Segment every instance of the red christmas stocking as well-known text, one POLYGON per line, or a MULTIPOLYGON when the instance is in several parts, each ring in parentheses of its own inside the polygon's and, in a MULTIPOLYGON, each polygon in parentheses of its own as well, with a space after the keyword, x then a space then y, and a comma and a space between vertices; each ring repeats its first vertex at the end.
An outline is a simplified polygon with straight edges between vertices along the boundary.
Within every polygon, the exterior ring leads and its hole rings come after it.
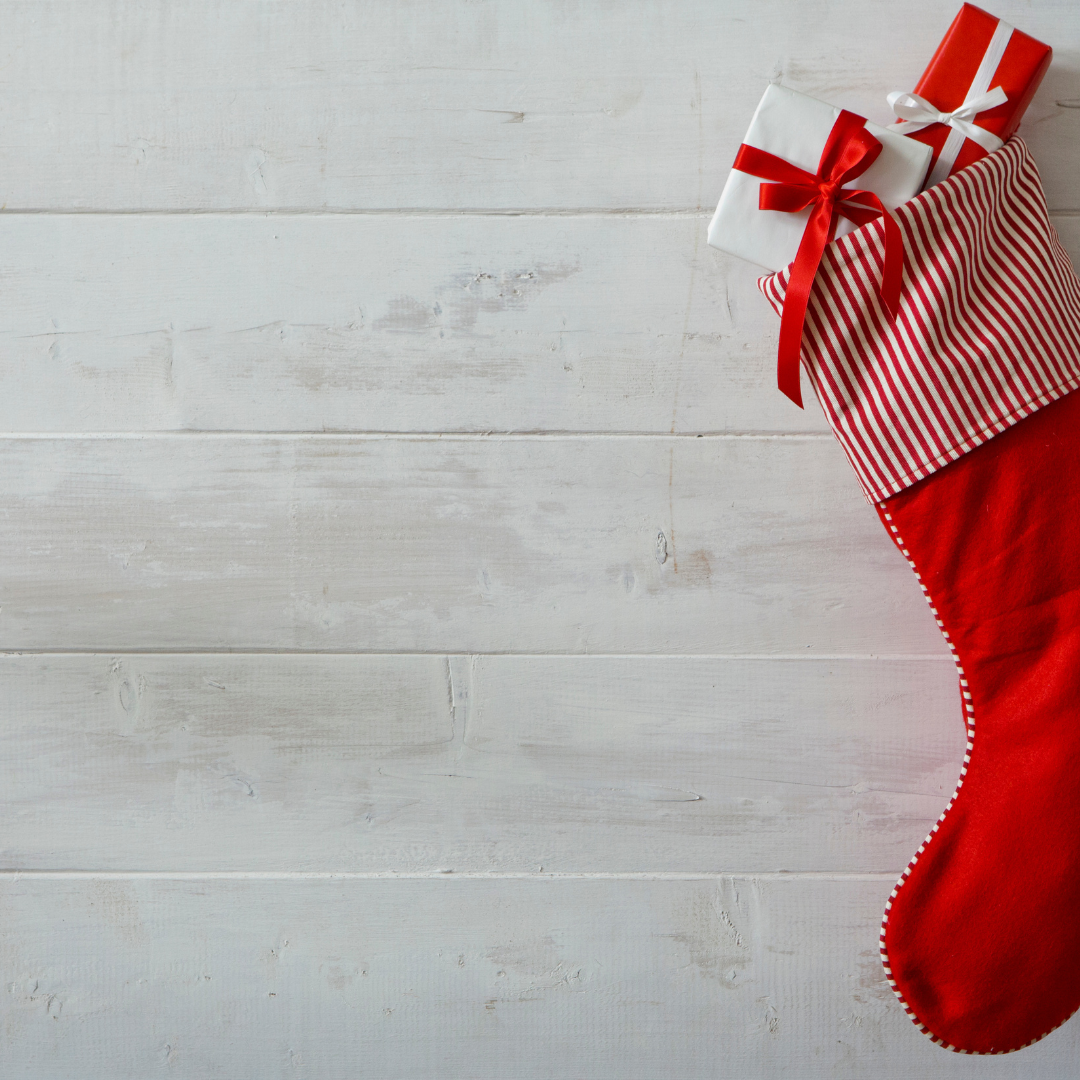
MULTIPOLYGON (((1062 1023, 1080 1006, 1080 478, 1080 394, 1069 393, 1080 384, 1080 286, 1049 222, 1038 174, 1022 142, 1014 137, 1005 147, 902 206, 896 215, 904 235, 906 270, 900 317, 893 326, 885 319, 875 288, 881 265, 881 227, 872 223, 829 246, 815 285, 803 339, 803 361, 828 418, 890 534, 917 574, 957 662, 968 729, 968 752, 956 793, 889 899, 881 934, 882 957, 890 983, 917 1024, 937 1042, 967 1053, 1004 1053, 1026 1046, 1062 1023)), ((775 307, 782 308, 786 270, 759 283, 775 307)))
POLYGON ((969 727, 969 750, 960 784, 948 809, 893 893, 882 929, 882 956, 894 987, 928 1033, 954 1047, 987 1054, 1026 1046, 1062 1023, 1080 1006, 1080 683, 1080 393, 1071 393, 934 475, 880 504, 878 512, 917 573, 957 659, 969 727))

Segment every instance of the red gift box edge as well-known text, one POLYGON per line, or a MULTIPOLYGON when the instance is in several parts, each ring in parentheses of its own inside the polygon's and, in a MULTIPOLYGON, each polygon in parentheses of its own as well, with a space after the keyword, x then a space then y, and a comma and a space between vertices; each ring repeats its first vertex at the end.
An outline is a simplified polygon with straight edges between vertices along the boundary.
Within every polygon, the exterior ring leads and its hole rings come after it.
MULTIPOLYGON (((914 91, 944 112, 961 105, 999 19, 973 4, 965 3, 957 14, 927 66, 914 91), (955 57, 958 48, 966 55, 972 37, 982 44, 967 69, 961 64, 962 78, 957 75, 955 57)), ((1004 140, 1016 131, 1052 60, 1053 52, 1051 47, 1015 28, 997 71, 1020 60, 1020 54, 1027 54, 1021 93, 1002 105, 980 114, 976 123, 1004 140)), ((934 125, 909 136, 932 147, 933 153, 928 172, 932 171, 950 130, 942 125, 934 125)), ((987 152, 971 139, 965 141, 951 170, 950 175, 985 156, 987 152)), ((991 88, 1001 83, 996 71, 991 88)))

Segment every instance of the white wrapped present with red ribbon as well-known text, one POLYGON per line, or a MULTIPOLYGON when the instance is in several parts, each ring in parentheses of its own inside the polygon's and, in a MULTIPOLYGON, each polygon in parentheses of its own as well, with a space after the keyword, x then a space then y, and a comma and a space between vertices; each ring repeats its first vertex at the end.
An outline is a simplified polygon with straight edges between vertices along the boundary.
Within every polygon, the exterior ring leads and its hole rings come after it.
POLYGON ((799 364, 803 319, 813 279, 826 244, 860 226, 879 220, 885 233, 885 258, 879 289, 889 311, 897 311, 903 267, 902 241, 888 211, 918 194, 932 154, 928 146, 868 123, 864 118, 775 84, 769 86, 760 102, 720 198, 707 235, 711 245, 776 271, 794 260, 781 327, 777 380, 782 391, 801 407, 799 364))

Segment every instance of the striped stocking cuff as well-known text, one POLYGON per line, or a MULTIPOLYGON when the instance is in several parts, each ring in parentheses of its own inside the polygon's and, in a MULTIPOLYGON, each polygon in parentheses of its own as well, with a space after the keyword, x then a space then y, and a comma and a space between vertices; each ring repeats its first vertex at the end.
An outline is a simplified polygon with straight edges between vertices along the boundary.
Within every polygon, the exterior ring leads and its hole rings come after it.
MULTIPOLYGON (((890 323, 877 291, 883 263, 883 227, 874 221, 827 246, 810 298, 802 341, 802 361, 827 418, 847 454, 870 501, 879 502, 922 479, 1080 385, 1080 283, 1050 221, 1038 171, 1023 141, 1014 136, 1005 146, 899 207, 894 213, 904 237, 905 267, 901 308, 895 324, 890 323)), ((758 285, 779 315, 791 267, 760 279, 758 285)))

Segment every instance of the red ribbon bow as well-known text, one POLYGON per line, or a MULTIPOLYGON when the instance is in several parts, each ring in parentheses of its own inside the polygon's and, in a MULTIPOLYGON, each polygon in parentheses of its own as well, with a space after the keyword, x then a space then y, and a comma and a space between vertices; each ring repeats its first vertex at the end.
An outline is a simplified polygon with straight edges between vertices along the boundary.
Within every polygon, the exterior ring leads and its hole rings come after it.
POLYGON ((759 209, 795 213, 813 206, 788 282, 781 322, 778 357, 778 383, 780 390, 801 408, 800 365, 802 331, 811 288, 826 245, 833 239, 840 216, 862 225, 881 216, 885 232, 884 266, 879 293, 893 320, 899 307, 903 266, 903 249, 900 228, 876 195, 871 191, 845 188, 844 184, 865 172, 882 152, 881 143, 864 128, 865 119, 848 111, 841 111, 824 146, 816 176, 768 152, 744 144, 740 146, 733 168, 773 182, 760 184, 759 209))

